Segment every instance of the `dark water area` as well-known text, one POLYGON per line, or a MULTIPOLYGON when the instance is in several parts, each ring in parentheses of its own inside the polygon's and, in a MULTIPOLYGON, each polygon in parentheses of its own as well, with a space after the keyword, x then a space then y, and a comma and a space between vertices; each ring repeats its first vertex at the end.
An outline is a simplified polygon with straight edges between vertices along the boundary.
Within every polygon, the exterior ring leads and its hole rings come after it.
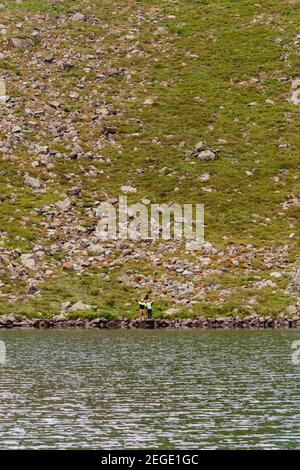
POLYGON ((0 339, 6 346, 6 362, 0 365, 0 449, 241 449, 300 449, 300 366, 292 362, 292 342, 300 339, 300 332, 293 330, 246 331, 214 330, 173 331, 107 330, 1 330, 0 339))

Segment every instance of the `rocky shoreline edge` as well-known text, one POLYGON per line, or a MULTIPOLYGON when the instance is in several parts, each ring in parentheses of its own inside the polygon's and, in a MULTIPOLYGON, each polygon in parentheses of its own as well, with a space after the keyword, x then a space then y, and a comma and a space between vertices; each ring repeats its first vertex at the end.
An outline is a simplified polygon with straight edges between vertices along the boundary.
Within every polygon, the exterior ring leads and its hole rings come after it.
POLYGON ((15 318, 11 315, 5 318, 0 318, 0 329, 11 329, 15 328, 26 329, 114 329, 293 329, 300 328, 300 317, 288 318, 259 317, 237 318, 199 318, 194 320, 188 319, 170 319, 110 320, 103 318, 98 318, 91 320, 78 318, 73 320, 50 319, 19 319, 15 318))

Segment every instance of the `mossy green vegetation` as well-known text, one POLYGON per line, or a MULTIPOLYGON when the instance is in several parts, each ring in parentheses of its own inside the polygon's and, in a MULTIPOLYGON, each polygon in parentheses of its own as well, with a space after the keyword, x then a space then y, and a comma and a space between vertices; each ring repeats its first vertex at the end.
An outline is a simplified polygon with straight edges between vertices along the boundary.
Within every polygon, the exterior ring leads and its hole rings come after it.
MULTIPOLYGON (((121 185, 131 184, 138 192, 130 197, 130 203, 146 198, 157 203, 200 203, 205 205, 205 237, 220 253, 232 246, 245 247, 251 244, 254 257, 229 264, 221 271, 223 261, 212 255, 209 270, 197 283, 205 291, 193 302, 178 307, 182 316, 246 314, 279 315, 298 300, 288 294, 289 274, 297 264, 299 253, 299 205, 296 201, 284 209, 282 204, 299 194, 299 107, 289 101, 293 79, 299 76, 299 38, 300 4, 295 1, 264 0, 261 4, 251 0, 232 1, 224 0, 125 1, 67 0, 63 2, 24 0, 19 3, 2 0, 1 22, 7 28, 0 49, 5 55, 0 61, 0 72, 6 79, 13 106, 8 115, 6 106, 1 107, 0 142, 10 141, 9 152, 2 146, 0 151, 1 229, 1 248, 29 253, 34 245, 51 246, 57 239, 51 240, 43 216, 35 210, 65 198, 72 187, 80 184, 81 192, 72 209, 84 227, 92 224, 86 213, 97 201, 119 196, 121 185), (219 152, 216 160, 204 163, 189 155, 199 140, 219 152), (48 146, 53 155, 50 169, 33 165, 36 158, 35 145, 48 146), (46 191, 35 192, 23 185, 26 173, 41 180, 46 191), (10 46, 12 37, 34 38, 29 52, 10 46), (289 246, 285 262, 266 259, 285 245, 289 246), (81 147, 80 158, 74 156, 74 141, 81 147), (283 271, 282 276, 275 281, 271 271, 283 271), (16 122, 22 129, 22 139, 13 128, 16 122), (274 281, 264 287, 254 287, 260 281, 274 281), (206 172, 210 179, 204 183, 198 178, 206 172), (86 17, 80 22, 74 15, 79 12, 86 17), (207 287, 210 281, 219 286, 214 290, 207 287), (150 97, 154 105, 143 104, 150 97)), ((162 279, 169 255, 166 251, 164 260, 156 267, 148 259, 126 260, 116 268, 109 268, 115 254, 105 263, 82 273, 65 272, 62 268, 65 253, 45 254, 45 262, 50 262, 53 274, 37 280, 39 294, 27 296, 28 278, 12 278, 10 272, 3 268, 0 302, 0 313, 20 312, 28 316, 58 314, 64 301, 82 301, 93 308, 81 314, 131 318, 138 312, 134 300, 148 291, 147 286, 125 285, 117 279, 129 270, 153 279, 162 279)), ((161 316, 175 302, 171 295, 157 296, 155 315, 161 316)), ((175 255, 196 264, 203 254, 188 255, 180 247, 175 255)), ((186 282, 179 272, 169 276, 177 282, 186 282)), ((62 227, 58 239, 69 241, 62 227)))

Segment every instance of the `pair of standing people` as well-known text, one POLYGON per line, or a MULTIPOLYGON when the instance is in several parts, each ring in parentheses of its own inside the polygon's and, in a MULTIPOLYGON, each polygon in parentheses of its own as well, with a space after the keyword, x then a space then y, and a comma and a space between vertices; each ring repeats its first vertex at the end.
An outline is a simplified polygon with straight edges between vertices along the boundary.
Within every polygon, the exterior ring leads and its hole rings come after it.
POLYGON ((151 301, 148 294, 146 294, 143 299, 139 301, 139 300, 136 299, 136 303, 137 302, 139 306, 139 310, 140 318, 144 318, 147 310, 147 315, 148 319, 151 319, 152 318, 153 308, 154 301, 151 301))

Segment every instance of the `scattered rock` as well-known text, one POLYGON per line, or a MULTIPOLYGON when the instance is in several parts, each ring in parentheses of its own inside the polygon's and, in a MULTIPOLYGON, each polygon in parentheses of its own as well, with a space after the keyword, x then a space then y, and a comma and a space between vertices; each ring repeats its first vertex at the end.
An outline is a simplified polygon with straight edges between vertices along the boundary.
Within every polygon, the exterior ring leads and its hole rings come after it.
POLYGON ((196 157, 198 159, 202 161, 211 161, 215 160, 216 156, 216 153, 210 150, 202 150, 204 151, 200 151, 196 157))
POLYGON ((70 261, 65 261, 63 264, 63 270, 68 271, 74 271, 74 264, 70 261))
POLYGON ((179 314, 181 310, 178 308, 170 308, 166 310, 165 313, 167 315, 174 315, 179 314))
POLYGON ((149 99, 144 100, 143 104, 149 106, 149 105, 153 105, 154 104, 154 100, 151 98, 147 98, 149 99))
POLYGON ((274 272, 270 273, 270 276, 276 278, 280 278, 282 277, 282 273, 278 272, 274 272))
POLYGON ((12 38, 10 39, 12 46, 18 49, 25 49, 33 46, 34 42, 30 39, 12 38))
POLYGON ((290 102, 295 105, 299 105, 300 103, 300 96, 299 98, 300 92, 300 79, 294 79, 292 83, 292 94, 290 98, 290 102))
POLYGON ((85 20, 85 18, 84 14, 83 14, 79 12, 75 13, 72 17, 72 20, 80 22, 85 20))
POLYGON ((68 211, 70 208, 72 204, 72 202, 69 198, 65 198, 64 200, 56 202, 55 205, 56 208, 62 211, 68 211))
POLYGON ((38 290, 35 284, 34 283, 30 283, 27 289, 27 294, 32 295, 36 294, 38 291, 38 290))
POLYGON ((31 188, 37 190, 35 189, 40 189, 42 186, 42 184, 39 179, 33 177, 27 176, 25 178, 25 185, 31 188))
POLYGON ((54 316, 52 320, 55 322, 59 322, 67 320, 66 319, 66 315, 64 313, 60 313, 62 314, 56 315, 54 316))
POLYGON ((68 188, 67 193, 72 196, 76 196, 80 195, 81 191, 81 187, 74 187, 69 189, 68 188))
POLYGON ((74 304, 69 309, 70 312, 74 312, 82 310, 88 310, 92 308, 92 306, 87 304, 85 304, 81 301, 79 301, 74 304))
POLYGON ((277 287, 277 284, 273 282, 274 281, 267 279, 269 280, 265 280, 259 281, 257 282, 252 285, 252 288, 257 289, 261 289, 269 287, 273 287, 273 288, 277 287))
POLYGON ((198 181, 205 182, 210 180, 210 174, 208 173, 202 173, 204 174, 200 175, 198 179, 200 180, 198 181))
POLYGON ((196 144, 195 149, 191 152, 190 153, 191 156, 196 158, 201 161, 212 161, 216 159, 217 155, 217 151, 209 148, 201 141, 196 144))
POLYGON ((293 312, 294 317, 283 317, 279 319, 271 317, 259 317, 254 315, 243 318, 233 317, 205 318, 201 317, 195 320, 187 319, 161 319, 139 320, 108 320, 104 318, 98 318, 91 320, 84 320, 79 318, 75 320, 67 320, 64 314, 54 316, 51 320, 46 320, 36 319, 30 320, 14 314, 0 316, 0 328, 36 328, 40 329, 53 328, 58 328, 62 329, 71 328, 101 328, 116 329, 120 328, 127 329, 165 329, 163 328, 173 329, 247 329, 283 328, 286 329, 296 328, 300 329, 300 316, 293 312))
POLYGON ((289 287, 290 287, 291 290, 294 291, 300 290, 300 268, 297 268, 293 274, 292 275, 292 279, 289 287))
POLYGON ((295 206, 299 206, 300 204, 300 202, 299 198, 293 195, 291 195, 291 197, 286 201, 280 204, 283 210, 287 210, 291 207, 295 206))
POLYGON ((195 149, 198 153, 199 152, 206 149, 206 147, 204 143, 205 142, 200 141, 195 145, 195 149))
POLYGON ((34 254, 23 254, 22 256, 21 254, 20 260, 21 264, 26 268, 30 270, 35 271, 37 270, 37 262, 36 255, 34 254))
POLYGON ((121 187, 121 191, 124 193, 135 193, 137 192, 137 188, 130 186, 125 186, 127 185, 121 187))

